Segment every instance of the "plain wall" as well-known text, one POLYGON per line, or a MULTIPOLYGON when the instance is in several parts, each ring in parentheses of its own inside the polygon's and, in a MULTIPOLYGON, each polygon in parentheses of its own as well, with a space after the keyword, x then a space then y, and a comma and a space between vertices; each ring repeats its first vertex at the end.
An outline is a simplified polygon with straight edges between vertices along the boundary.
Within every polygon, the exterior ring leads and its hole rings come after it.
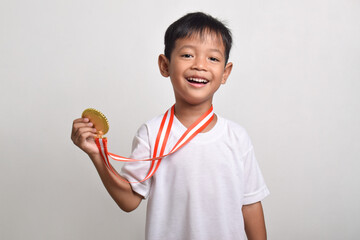
POLYGON ((106 192, 91 162, 83 152, 74 146, 70 139, 72 121, 86 108, 93 107, 105 113, 110 122, 109 143, 110 151, 127 156, 130 152, 132 138, 138 127, 147 120, 162 113, 174 103, 172 88, 169 79, 161 77, 157 67, 157 57, 163 50, 163 35, 168 25, 186 13, 194 11, 204 11, 227 22, 233 33, 234 43, 230 59, 234 64, 233 71, 226 85, 222 86, 215 97, 214 108, 217 113, 244 126, 251 136, 257 157, 271 194, 263 201, 269 239, 283 240, 326 239, 357 239, 360 232, 358 225, 360 194, 360 138, 360 46, 360 2, 356 0, 248 1, 238 0, 164 1, 36 0, 32 1, 0 0, 0 102, 1 106, 0 137, 0 239, 144 239, 146 201, 135 211, 129 214, 121 211, 106 192))

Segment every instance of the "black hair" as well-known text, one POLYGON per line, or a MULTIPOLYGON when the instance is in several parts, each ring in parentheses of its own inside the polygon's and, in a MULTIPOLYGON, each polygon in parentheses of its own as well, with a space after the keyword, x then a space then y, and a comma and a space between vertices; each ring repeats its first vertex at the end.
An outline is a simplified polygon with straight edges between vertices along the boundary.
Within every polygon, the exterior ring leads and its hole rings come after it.
POLYGON ((167 29, 165 33, 165 48, 164 53, 166 57, 170 60, 171 54, 175 46, 176 40, 183 38, 190 37, 192 34, 197 33, 201 35, 206 32, 214 33, 221 36, 225 49, 225 63, 227 63, 229 56, 230 51, 232 44, 232 38, 230 30, 225 26, 225 24, 209 15, 201 12, 196 12, 187 14, 176 21, 170 25, 167 29))

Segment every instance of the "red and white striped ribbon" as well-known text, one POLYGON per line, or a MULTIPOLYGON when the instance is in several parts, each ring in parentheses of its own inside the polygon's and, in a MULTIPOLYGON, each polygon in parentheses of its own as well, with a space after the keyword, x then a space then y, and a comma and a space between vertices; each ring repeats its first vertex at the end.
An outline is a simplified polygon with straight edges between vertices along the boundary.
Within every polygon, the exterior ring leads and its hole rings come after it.
MULTIPOLYGON (((214 116, 213 107, 212 107, 190 126, 183 134, 168 154, 164 154, 165 149, 171 130, 173 122, 174 116, 174 112, 175 106, 173 106, 165 113, 161 122, 158 132, 154 147, 154 151, 152 157, 148 159, 133 159, 124 157, 108 152, 107 145, 107 138, 96 138, 95 141, 99 149, 102 158, 106 165, 114 174, 119 175, 110 163, 109 158, 110 156, 113 160, 125 162, 151 161, 151 165, 148 173, 146 177, 142 180, 140 182, 146 181, 148 179, 155 173, 159 166, 163 158, 168 156, 172 154, 177 151, 185 145, 206 127, 212 121, 214 116)), ((121 178, 121 180, 127 181, 121 178)))

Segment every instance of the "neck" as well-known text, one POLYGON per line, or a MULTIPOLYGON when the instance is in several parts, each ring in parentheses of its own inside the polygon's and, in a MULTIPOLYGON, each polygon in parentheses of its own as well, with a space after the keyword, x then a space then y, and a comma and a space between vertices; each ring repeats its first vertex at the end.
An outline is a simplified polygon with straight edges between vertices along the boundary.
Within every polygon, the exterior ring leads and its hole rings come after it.
MULTIPOLYGON (((191 105, 177 102, 175 105, 175 115, 180 122, 187 128, 193 123, 207 111, 211 108, 211 103, 209 104, 197 105, 191 105)), ((214 117, 212 121, 202 132, 206 132, 212 129, 215 125, 217 120, 217 116, 215 114, 214 117)))

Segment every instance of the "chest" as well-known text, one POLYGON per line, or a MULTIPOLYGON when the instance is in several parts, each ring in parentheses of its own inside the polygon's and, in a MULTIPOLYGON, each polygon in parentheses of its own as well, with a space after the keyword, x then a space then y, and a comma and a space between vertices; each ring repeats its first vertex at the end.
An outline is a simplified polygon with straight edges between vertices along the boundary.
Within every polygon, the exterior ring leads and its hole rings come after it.
POLYGON ((168 179, 180 178, 187 179, 187 181, 208 181, 214 178, 221 178, 225 180, 237 178, 237 180, 243 176, 243 162, 240 153, 240 149, 239 149, 231 143, 224 141, 218 141, 204 144, 198 143, 190 143, 172 155, 162 160, 158 173, 159 175, 163 175, 168 179))

